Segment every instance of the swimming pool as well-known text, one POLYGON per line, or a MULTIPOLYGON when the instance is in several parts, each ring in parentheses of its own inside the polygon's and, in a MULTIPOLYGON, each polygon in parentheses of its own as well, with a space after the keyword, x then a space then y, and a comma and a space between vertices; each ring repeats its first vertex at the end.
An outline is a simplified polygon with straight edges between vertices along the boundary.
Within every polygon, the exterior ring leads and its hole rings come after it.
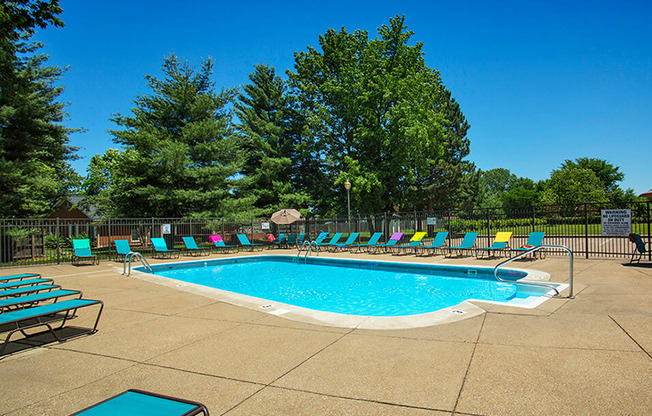
MULTIPOLYGON (((493 276, 493 269, 485 267, 457 266, 370 261, 311 257, 297 260, 294 256, 267 255, 159 265, 152 266, 152 272, 156 275, 182 282, 214 288, 272 302, 278 302, 312 310, 339 314, 372 317, 393 317, 425 314, 458 305, 469 300, 474 300, 528 307, 533 302, 539 304, 550 289, 499 282, 493 276)), ((501 269, 500 278, 516 281, 527 276, 527 271, 501 269)))

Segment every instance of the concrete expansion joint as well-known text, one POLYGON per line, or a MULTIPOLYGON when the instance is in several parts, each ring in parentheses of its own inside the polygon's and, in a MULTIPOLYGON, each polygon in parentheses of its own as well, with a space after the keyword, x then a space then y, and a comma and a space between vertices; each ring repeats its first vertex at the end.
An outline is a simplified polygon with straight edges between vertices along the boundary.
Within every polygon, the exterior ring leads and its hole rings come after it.
POLYGON ((615 318, 610 315, 606 315, 631 339, 637 346, 638 346, 641 351, 645 353, 648 357, 652 359, 652 354, 646 350, 645 349, 628 331, 619 324, 615 318))
POLYGON ((470 370, 479 342, 486 320, 487 314, 482 315, 483 319, 477 334, 475 342, 473 342, 473 347, 460 387, 453 409, 452 413, 455 414, 457 408, 470 370))

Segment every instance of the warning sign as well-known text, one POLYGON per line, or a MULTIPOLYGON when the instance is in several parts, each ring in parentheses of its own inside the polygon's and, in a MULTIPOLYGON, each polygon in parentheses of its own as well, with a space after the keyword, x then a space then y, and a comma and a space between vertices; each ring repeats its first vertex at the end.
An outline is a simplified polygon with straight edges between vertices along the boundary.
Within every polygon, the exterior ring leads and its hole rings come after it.
POLYGON ((606 209, 601 211, 602 236, 627 236, 631 231, 631 209, 606 209))

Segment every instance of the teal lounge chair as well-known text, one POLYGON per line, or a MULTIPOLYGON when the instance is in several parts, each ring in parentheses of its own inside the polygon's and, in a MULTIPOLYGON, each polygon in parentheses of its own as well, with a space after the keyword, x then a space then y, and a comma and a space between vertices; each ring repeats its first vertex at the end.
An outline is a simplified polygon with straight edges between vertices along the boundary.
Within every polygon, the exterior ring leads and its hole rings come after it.
POLYGON ((333 249, 333 251, 342 250, 350 248, 355 242, 359 236, 360 232, 354 232, 349 235, 347 239, 344 243, 337 243, 331 246, 327 246, 333 249))
POLYGON ((39 285, 24 286, 11 289, 0 290, 0 299, 7 297, 21 296, 26 295, 32 293, 39 293, 37 292, 56 290, 60 288, 60 285, 46 284, 37 284, 39 285))
POLYGON ((153 257, 155 258, 160 256, 162 258, 172 258, 173 256, 178 259, 179 255, 177 250, 168 249, 167 245, 164 238, 150 238, 153 245, 154 250, 153 257))
POLYGON ((198 247, 195 240, 193 236, 183 236, 182 239, 187 250, 192 256, 197 255, 210 254, 210 252, 207 248, 198 247))
POLYGON ((473 251, 474 249, 475 242, 477 238, 478 234, 477 232, 467 232, 464 237, 462 242, 459 246, 449 247, 448 250, 448 257, 451 257, 453 252, 457 250, 458 256, 461 256, 463 252, 468 251, 473 251))
POLYGON ((287 243, 286 244, 286 248, 291 248, 292 246, 296 246, 297 242, 297 234, 296 234, 293 233, 288 235, 287 243))
POLYGON ((32 286, 42 284, 51 284, 53 280, 49 278, 35 278, 33 279, 13 280, 1 283, 0 284, 0 291, 8 289, 13 289, 21 287, 32 286))
POLYGON ((403 237, 405 233, 399 232, 395 232, 386 243, 382 244, 377 244, 369 247, 369 253, 373 252, 376 253, 383 251, 385 251, 398 243, 403 237))
POLYGON ((297 246, 301 246, 303 243, 304 242, 306 233, 299 233, 298 237, 297 238, 297 246))
POLYGON ((417 256, 422 255, 426 256, 432 254, 434 255, 436 251, 441 251, 444 249, 444 245, 448 236, 449 232, 438 232, 430 245, 425 246, 421 246, 415 247, 415 253, 417 256))
POLYGON ((648 242, 646 248, 646 244, 638 233, 630 233, 628 239, 635 244, 634 250, 630 259, 630 264, 635 261, 639 263, 642 258, 644 254, 648 253, 650 250, 650 243, 648 242))
POLYGON ((320 244, 329 236, 329 233, 327 232, 321 232, 314 241, 316 243, 319 245, 320 244))
POLYGON ((318 247, 320 247, 320 249, 323 247, 331 246, 337 243, 341 237, 342 237, 343 233, 336 233, 331 239, 329 242, 323 243, 317 243, 318 247))
POLYGON ((251 243, 246 235, 247 234, 237 234, 237 237, 241 245, 240 247, 248 248, 252 251, 257 250, 262 250, 263 244, 251 243))
POLYGON ((26 273, 22 274, 10 275, 0 277, 0 282, 7 282, 13 280, 23 280, 29 278, 40 278, 41 276, 40 274, 34 273, 26 273))
POLYGON ((77 265, 83 262, 89 262, 92 264, 99 264, 99 261, 96 256, 91 253, 90 246, 90 239, 73 239, 72 244, 74 252, 71 258, 72 264, 77 265))
POLYGON ((355 249, 357 253, 358 252, 365 248, 367 248, 376 244, 382 235, 382 232, 375 232, 366 243, 358 244, 353 244, 351 245, 351 249, 355 249))
POLYGON ((178 398, 135 389, 131 389, 70 415, 71 416, 81 415, 86 416, 106 416, 111 415, 130 416, 151 415, 174 416, 192 416, 200 414, 209 416, 208 411, 204 405, 198 402, 178 398))
POLYGON ((54 290, 41 292, 19 296, 14 296, 3 299, 0 299, 0 311, 8 311, 14 309, 22 309, 28 307, 32 307, 41 302, 48 301, 56 301, 62 298, 70 296, 75 296, 81 300, 82 294, 79 290, 70 290, 58 289, 54 290))
POLYGON ((280 233, 278 239, 276 239, 273 243, 277 248, 281 248, 282 244, 283 245, 287 246, 287 237, 284 233, 280 233))
POLYGON ((506 252, 508 248, 509 242, 514 232, 498 232, 495 237, 493 242, 491 246, 478 248, 476 252, 476 258, 481 258, 486 252, 487 257, 491 257, 496 253, 506 252))
MULTIPOLYGON (((50 332, 60 343, 70 338, 86 334, 95 333, 104 306, 102 301, 85 299, 72 299, 59 302, 43 305, 7 312, 0 314, 0 332, 9 332, 3 344, 0 348, 0 354, 1 356, 9 343, 10 337, 18 331, 25 335, 25 330, 44 326, 48 329, 38 333, 50 332), (56 330, 63 328, 68 321, 78 315, 78 309, 95 305, 100 305, 100 307, 93 327, 82 332, 76 331, 73 334, 66 337, 62 337, 57 334, 56 330), (59 326, 55 328, 52 323, 61 321, 59 326)), ((38 334, 30 334, 30 336, 38 334)))
POLYGON ((423 240, 423 238, 428 234, 425 232, 416 232, 409 241, 408 244, 400 245, 395 245, 389 248, 393 255, 405 254, 411 251, 415 248, 419 246, 423 240))
POLYGON ((115 240, 114 243, 115 243, 116 251, 116 260, 120 260, 124 261, 127 255, 132 251, 128 240, 115 240))
POLYGON ((232 250, 238 250, 238 246, 234 245, 229 245, 225 244, 221 236, 219 235, 210 235, 209 237, 209 241, 211 241, 214 245, 216 251, 226 252, 232 250))
MULTIPOLYGON (((520 254, 521 253, 529 251, 533 249, 542 245, 545 234, 545 232, 531 232, 527 240, 526 244, 519 247, 514 248, 511 250, 520 254)), ((538 252, 541 259, 544 255, 544 251, 536 251, 532 253, 532 257, 535 258, 538 252)))

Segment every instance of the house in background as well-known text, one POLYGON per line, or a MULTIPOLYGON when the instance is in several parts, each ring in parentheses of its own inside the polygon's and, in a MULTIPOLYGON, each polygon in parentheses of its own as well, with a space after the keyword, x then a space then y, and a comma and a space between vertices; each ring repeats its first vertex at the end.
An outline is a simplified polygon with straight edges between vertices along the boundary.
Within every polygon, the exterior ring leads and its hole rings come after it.
POLYGON ((84 236, 90 239, 93 247, 97 248, 113 246, 115 239, 121 239, 128 240, 130 244, 140 245, 147 244, 147 238, 142 237, 148 233, 143 230, 142 224, 136 223, 132 224, 127 221, 110 222, 98 215, 96 207, 88 202, 84 196, 68 196, 60 200, 55 204, 53 212, 45 218, 58 219, 59 227, 59 233, 67 237, 73 237, 84 236))
POLYGON ((96 213, 96 207, 87 203, 86 198, 79 196, 68 196, 60 200, 55 204, 53 212, 46 217, 53 219, 59 218, 60 221, 71 220, 78 222, 81 220, 86 220, 90 222, 101 219, 96 213))

